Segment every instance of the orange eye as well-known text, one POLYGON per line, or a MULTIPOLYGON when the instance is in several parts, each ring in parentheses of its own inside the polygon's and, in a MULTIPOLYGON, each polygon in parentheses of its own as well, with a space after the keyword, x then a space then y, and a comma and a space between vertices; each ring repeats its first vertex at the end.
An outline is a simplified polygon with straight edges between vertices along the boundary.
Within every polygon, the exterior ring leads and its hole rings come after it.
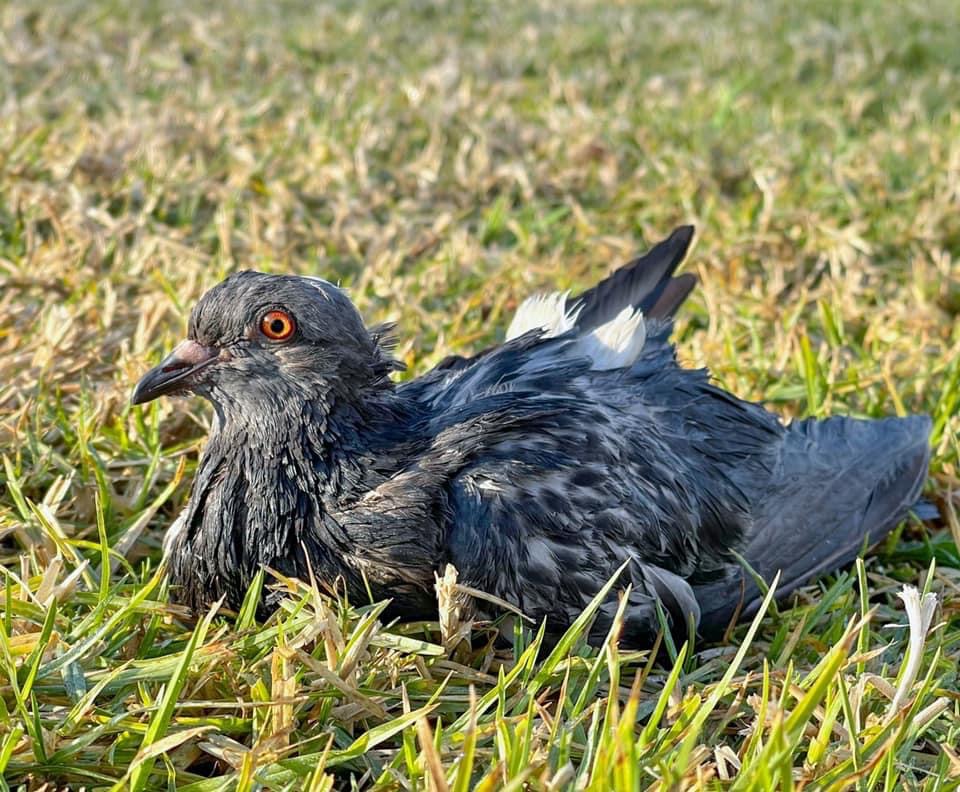
POLYGON ((262 317, 260 324, 260 330, 267 338, 277 341, 281 341, 286 340, 291 337, 296 328, 293 318, 287 312, 280 310, 271 310, 262 317))

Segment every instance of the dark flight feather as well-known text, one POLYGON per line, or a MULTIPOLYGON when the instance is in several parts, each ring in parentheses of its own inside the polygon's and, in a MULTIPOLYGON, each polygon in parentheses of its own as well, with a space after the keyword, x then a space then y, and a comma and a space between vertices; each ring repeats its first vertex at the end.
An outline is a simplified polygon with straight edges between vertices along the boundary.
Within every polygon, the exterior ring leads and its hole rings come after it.
POLYGON ((650 251, 626 264, 600 283, 582 294, 567 301, 568 308, 580 307, 575 326, 580 332, 589 331, 617 316, 625 307, 631 306, 643 312, 645 317, 663 319, 671 317, 696 284, 696 278, 691 273, 673 279, 673 274, 685 257, 694 234, 693 226, 678 227, 667 239, 656 244, 650 251))

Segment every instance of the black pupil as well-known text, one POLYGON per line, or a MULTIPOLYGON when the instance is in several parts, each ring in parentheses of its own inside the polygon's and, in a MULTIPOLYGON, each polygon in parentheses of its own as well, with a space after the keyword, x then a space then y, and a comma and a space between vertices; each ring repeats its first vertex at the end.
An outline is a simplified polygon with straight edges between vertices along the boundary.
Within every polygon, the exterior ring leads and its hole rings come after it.
POLYGON ((275 335, 280 335, 284 332, 286 328, 286 324, 281 318, 276 318, 271 321, 270 326, 271 332, 275 335))

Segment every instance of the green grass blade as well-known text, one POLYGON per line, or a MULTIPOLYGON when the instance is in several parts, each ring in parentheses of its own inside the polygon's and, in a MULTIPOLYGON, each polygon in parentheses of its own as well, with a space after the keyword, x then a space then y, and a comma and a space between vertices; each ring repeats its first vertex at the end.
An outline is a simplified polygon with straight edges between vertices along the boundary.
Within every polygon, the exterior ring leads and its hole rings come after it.
POLYGON ((150 747, 165 736, 181 691, 186 681, 196 647, 204 641, 211 622, 219 608, 220 603, 216 603, 211 608, 192 634, 188 643, 181 654, 179 662, 164 690, 160 703, 149 724, 138 753, 128 771, 130 792, 141 792, 145 789, 154 765, 156 756, 150 752, 150 747))

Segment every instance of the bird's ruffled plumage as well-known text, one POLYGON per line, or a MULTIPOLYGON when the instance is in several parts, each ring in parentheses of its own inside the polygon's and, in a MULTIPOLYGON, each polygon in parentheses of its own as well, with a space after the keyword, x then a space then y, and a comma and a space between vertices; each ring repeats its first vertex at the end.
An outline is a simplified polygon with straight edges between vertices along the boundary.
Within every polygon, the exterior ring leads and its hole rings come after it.
MULTIPOLYGON (((226 362, 206 367, 191 387, 216 404, 216 420, 190 498, 169 548, 171 575, 186 599, 198 606, 224 594, 236 606, 257 570, 266 565, 286 574, 343 580, 354 597, 391 596, 396 613, 417 618, 434 615, 433 574, 453 562, 463 582, 513 604, 555 633, 568 625, 625 560, 631 589, 624 640, 646 645, 656 634, 658 601, 678 629, 691 622, 707 635, 717 634, 741 605, 749 611, 760 595, 736 562, 740 552, 766 576, 785 570, 784 594, 817 573, 840 567, 902 519, 924 484, 930 422, 922 417, 873 422, 836 419, 782 425, 774 415, 713 385, 705 372, 680 368, 668 339, 672 314, 694 286, 692 275, 674 275, 692 238, 686 227, 581 296, 559 295, 526 304, 507 341, 470 358, 451 357, 423 376, 397 386, 387 376, 393 367, 379 331, 367 331, 343 293, 322 281, 241 272, 207 294, 195 310, 191 335, 226 362), (300 334, 287 345, 268 344, 253 331, 258 315, 273 305, 295 316, 300 334)), ((602 609, 596 630, 603 631, 617 605, 614 597, 602 609)), ((478 602, 479 612, 496 616, 490 603, 478 602)))

